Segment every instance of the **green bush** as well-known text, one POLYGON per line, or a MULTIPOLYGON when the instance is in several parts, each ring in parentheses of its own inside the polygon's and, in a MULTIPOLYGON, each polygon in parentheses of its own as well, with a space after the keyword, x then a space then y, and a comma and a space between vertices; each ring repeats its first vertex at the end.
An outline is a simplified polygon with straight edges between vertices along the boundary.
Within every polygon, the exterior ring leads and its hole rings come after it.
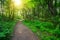
POLYGON ((16 22, 17 21, 0 21, 0 40, 5 40, 9 39, 13 31, 12 31, 16 22), (7 37, 8 37, 8 38, 7 39, 7 37))
POLYGON ((35 33, 36 33, 41 40, 60 40, 60 24, 59 24, 55 26, 53 25, 56 25, 52 22, 42 22, 38 20, 31 21, 27 20, 22 22, 35 33))

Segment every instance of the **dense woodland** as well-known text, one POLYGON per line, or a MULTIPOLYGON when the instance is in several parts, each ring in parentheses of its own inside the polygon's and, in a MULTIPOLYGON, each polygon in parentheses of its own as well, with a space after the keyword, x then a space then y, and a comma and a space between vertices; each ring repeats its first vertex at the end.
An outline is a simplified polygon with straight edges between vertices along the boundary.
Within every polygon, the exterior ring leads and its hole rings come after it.
POLYGON ((11 35, 13 31, 12 31, 14 27, 14 25, 15 25, 17 21, 22 20, 23 24, 25 24, 28 28, 32 29, 30 30, 32 31, 37 35, 40 40, 60 40, 60 0, 21 0, 23 1, 21 5, 22 6, 16 6, 15 7, 14 2, 11 1, 13 0, 0 0, 0 40, 10 40, 12 35, 11 35))

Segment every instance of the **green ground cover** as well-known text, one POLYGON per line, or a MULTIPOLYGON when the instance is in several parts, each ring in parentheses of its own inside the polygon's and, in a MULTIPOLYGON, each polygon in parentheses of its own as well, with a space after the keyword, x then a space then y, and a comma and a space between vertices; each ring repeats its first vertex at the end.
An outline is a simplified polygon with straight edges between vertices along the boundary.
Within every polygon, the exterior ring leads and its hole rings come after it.
POLYGON ((60 28, 59 30, 60 25, 58 24, 57 26, 53 26, 55 25, 51 22, 43 22, 36 20, 32 21, 23 21, 24 24, 36 34, 40 40, 60 40, 60 28))
POLYGON ((14 27, 16 23, 16 21, 4 21, 0 20, 0 40, 10 40, 10 37, 13 35, 11 35, 13 32, 14 27))

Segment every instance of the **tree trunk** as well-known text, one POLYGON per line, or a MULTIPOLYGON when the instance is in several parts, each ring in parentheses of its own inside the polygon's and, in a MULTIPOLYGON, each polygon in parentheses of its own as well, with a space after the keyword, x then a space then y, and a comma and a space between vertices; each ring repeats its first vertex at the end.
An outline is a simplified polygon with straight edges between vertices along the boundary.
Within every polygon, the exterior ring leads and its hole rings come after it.
POLYGON ((48 8, 52 15, 52 16, 56 16, 57 14, 56 9, 53 4, 53 0, 47 0, 48 8))

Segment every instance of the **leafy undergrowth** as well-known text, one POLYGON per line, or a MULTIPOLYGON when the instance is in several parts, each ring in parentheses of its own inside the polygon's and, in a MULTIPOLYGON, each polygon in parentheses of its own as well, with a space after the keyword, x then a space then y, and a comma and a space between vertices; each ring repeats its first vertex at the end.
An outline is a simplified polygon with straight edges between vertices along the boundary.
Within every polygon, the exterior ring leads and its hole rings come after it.
POLYGON ((60 24, 58 24, 55 26, 54 27, 54 23, 50 22, 43 22, 36 20, 32 21, 23 21, 23 25, 24 24, 29 28, 38 36, 40 40, 60 40, 60 24))
POLYGON ((14 26, 16 23, 16 21, 1 21, 0 19, 0 40, 10 40, 11 35, 13 31, 14 26))

